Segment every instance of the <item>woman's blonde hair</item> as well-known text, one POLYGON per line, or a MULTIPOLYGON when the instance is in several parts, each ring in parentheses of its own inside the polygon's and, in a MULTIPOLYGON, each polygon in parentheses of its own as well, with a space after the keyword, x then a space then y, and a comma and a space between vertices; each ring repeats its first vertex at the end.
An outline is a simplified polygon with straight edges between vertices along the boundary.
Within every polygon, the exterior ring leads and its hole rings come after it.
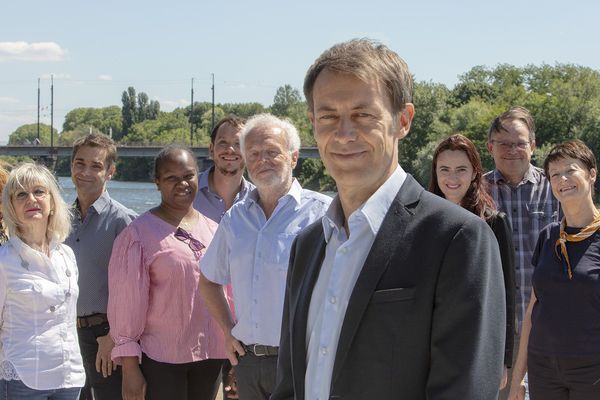
POLYGON ((20 237, 20 223, 17 218, 15 209, 12 200, 13 196, 17 191, 26 190, 38 185, 47 189, 51 197, 51 211, 48 219, 48 223, 46 235, 49 241, 57 240, 60 244, 65 240, 69 233, 71 228, 71 214, 68 206, 61 196, 57 181, 53 174, 45 167, 41 165, 32 163, 23 163, 12 170, 10 173, 2 194, 2 208, 4 220, 10 236, 15 235, 20 237))

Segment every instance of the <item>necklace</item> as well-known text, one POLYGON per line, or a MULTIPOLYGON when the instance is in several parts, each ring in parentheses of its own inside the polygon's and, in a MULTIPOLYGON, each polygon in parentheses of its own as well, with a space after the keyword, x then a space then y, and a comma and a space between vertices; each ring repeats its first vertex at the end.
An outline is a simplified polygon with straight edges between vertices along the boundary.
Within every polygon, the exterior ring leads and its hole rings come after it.
POLYGON ((159 206, 154 209, 154 214, 168 223, 176 227, 182 227, 188 231, 192 229, 197 223, 199 219, 199 212, 192 208, 192 213, 190 217, 189 212, 182 218, 175 217, 168 213, 162 208, 159 206))

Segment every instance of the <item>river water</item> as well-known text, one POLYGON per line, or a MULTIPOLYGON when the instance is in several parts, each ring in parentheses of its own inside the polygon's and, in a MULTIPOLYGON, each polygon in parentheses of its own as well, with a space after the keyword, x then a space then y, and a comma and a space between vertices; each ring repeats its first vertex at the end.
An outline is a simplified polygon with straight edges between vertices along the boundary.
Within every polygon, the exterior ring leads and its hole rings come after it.
MULTIPOLYGON (((146 182, 136 182, 116 181, 112 180, 108 182, 108 190, 111 197, 127 207, 135 211, 140 214, 157 205, 160 203, 160 195, 154 183, 146 182)), ((76 191, 70 177, 58 177, 59 184, 63 191, 63 195, 67 204, 71 204, 76 199, 76 191)), ((331 197, 335 196, 335 192, 322 192, 331 197)))
MULTIPOLYGON (((154 183, 144 182, 124 182, 112 180, 108 182, 108 190, 111 197, 124 205, 140 214, 157 205, 160 203, 160 195, 154 183)), ((60 187, 62 188, 65 201, 70 204, 76 199, 76 191, 70 177, 58 177, 60 187)))

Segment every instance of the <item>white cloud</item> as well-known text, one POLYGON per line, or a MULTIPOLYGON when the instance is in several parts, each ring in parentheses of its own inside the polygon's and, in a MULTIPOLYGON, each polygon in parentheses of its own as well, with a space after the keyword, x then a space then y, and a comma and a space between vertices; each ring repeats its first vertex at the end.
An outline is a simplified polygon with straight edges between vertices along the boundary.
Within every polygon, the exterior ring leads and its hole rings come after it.
POLYGON ((57 61, 61 61, 66 54, 66 50, 61 48, 56 42, 40 42, 30 43, 22 41, 16 42, 0 42, 0 62, 5 61, 21 61, 34 62, 57 61))
POLYGON ((112 81, 113 79, 111 75, 102 74, 98 76, 97 79, 103 81, 112 81))
POLYGON ((67 73, 47 73, 40 76, 40 78, 44 80, 50 80, 53 75, 54 80, 67 80, 71 79, 71 75, 67 73))
POLYGON ((11 97, 0 97, 0 104, 14 104, 19 103, 19 100, 15 98, 11 97))

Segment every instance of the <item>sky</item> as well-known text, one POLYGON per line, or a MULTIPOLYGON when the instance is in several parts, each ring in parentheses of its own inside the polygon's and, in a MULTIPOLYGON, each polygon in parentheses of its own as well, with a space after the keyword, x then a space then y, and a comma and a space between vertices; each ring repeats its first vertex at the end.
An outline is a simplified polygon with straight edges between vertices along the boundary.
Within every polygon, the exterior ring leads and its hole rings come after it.
POLYGON ((214 73, 216 103, 255 102, 270 105, 278 87, 289 84, 301 91, 304 75, 312 62, 332 44, 358 37, 367 37, 381 41, 399 54, 407 63, 416 80, 437 82, 452 87, 461 75, 477 65, 492 67, 502 63, 514 65, 572 63, 600 70, 600 2, 593 0, 547 1, 425 0, 411 2, 396 0, 339 1, 233 0, 210 1, 194 0, 147 1, 129 0, 57 0, 53 1, 3 0, 0 9, 0 143, 5 143, 16 127, 37 121, 37 83, 41 82, 42 123, 50 123, 50 75, 54 74, 54 127, 61 131, 65 114, 75 108, 120 105, 122 92, 131 86, 160 102, 163 112, 189 105, 191 81, 194 77, 194 101, 211 101, 211 78, 214 73))

